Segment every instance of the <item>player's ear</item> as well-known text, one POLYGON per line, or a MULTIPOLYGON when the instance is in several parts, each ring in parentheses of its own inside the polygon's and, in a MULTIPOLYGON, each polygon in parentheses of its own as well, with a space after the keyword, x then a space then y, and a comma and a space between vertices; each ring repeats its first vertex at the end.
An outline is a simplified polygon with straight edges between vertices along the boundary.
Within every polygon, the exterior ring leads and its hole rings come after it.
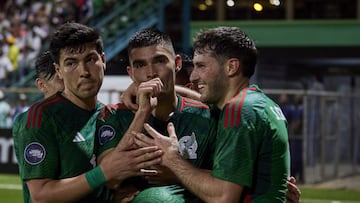
POLYGON ((232 75, 238 74, 239 70, 240 71, 241 67, 240 67, 241 65, 239 59, 235 58, 231 58, 229 59, 228 59, 226 68, 227 74, 230 76, 234 76, 232 75))
POLYGON ((58 76, 62 81, 63 78, 61 73, 59 64, 55 63, 53 63, 55 70, 58 75, 58 76))
POLYGON ((103 63, 103 68, 105 72, 106 69, 106 56, 104 52, 101 54, 101 58, 103 63))
POLYGON ((182 66, 182 57, 180 55, 176 55, 175 60, 175 72, 177 72, 181 70, 182 66))
POLYGON ((131 79, 134 81, 132 69, 130 66, 127 66, 127 72, 131 79))
POLYGON ((38 89, 42 92, 46 91, 45 90, 45 84, 42 79, 38 78, 35 79, 35 84, 38 89))

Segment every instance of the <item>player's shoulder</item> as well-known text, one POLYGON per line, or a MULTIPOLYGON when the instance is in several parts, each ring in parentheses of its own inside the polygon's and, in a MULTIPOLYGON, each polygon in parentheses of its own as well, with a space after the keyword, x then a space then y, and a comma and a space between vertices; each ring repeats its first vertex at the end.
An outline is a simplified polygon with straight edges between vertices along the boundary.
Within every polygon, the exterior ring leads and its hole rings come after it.
POLYGON ((226 103, 222 109, 222 114, 226 117, 230 116, 236 118, 237 122, 238 125, 240 121, 240 118, 245 118, 249 119, 251 118, 255 118, 255 114, 260 110, 262 110, 266 102, 264 102, 263 92, 259 89, 255 87, 250 86, 250 87, 240 90, 238 94, 232 98, 227 102, 226 103))
POLYGON ((208 119, 211 117, 210 107, 207 105, 197 100, 192 99, 185 97, 179 96, 178 105, 177 109, 176 110, 178 115, 197 117, 202 117, 208 119))
POLYGON ((43 119, 47 119, 46 116, 49 115, 57 115, 48 112, 58 111, 61 110, 62 112, 64 106, 62 104, 65 100, 65 99, 57 94, 54 95, 41 101, 37 102, 30 106, 30 107, 26 113, 27 125, 27 127, 40 127, 41 122, 42 123, 43 119))
POLYGON ((56 107, 57 105, 65 100, 66 99, 57 94, 54 94, 54 95, 47 98, 41 101, 39 101, 31 105, 28 111, 31 112, 39 112, 56 107))
POLYGON ((200 101, 193 99, 185 97, 179 96, 180 111, 185 110, 187 108, 192 109, 190 108, 201 109, 209 109, 209 106, 205 104, 200 101))
POLYGON ((17 115, 16 116, 14 119, 14 124, 17 123, 22 122, 25 118, 26 120, 29 111, 27 110, 28 111, 22 112, 17 115))
POLYGON ((26 112, 23 112, 19 114, 14 118, 13 127, 13 135, 16 135, 19 130, 22 129, 25 124, 26 124, 28 111, 24 111, 26 112))
POLYGON ((241 107, 246 106, 251 106, 255 105, 264 98, 264 93, 260 89, 255 86, 250 86, 250 87, 240 90, 238 94, 229 100, 226 104, 227 107, 232 106, 237 106, 241 107))

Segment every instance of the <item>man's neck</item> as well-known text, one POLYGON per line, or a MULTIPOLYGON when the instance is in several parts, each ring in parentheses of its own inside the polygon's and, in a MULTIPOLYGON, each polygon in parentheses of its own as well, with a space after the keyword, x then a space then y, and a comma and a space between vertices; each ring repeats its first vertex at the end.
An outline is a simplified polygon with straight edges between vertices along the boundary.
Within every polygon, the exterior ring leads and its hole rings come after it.
POLYGON ((88 110, 86 111, 91 111, 95 109, 96 107, 97 102, 97 98, 96 96, 91 98, 85 99, 81 99, 78 97, 72 94, 68 94, 64 92, 62 92, 62 94, 63 96, 74 104, 83 109, 88 110))
POLYGON ((249 85, 249 79, 244 78, 241 80, 235 81, 230 82, 229 87, 227 91, 224 96, 224 99, 217 103, 217 107, 220 109, 222 109, 228 101, 229 101, 233 98, 243 89, 248 87, 249 85))

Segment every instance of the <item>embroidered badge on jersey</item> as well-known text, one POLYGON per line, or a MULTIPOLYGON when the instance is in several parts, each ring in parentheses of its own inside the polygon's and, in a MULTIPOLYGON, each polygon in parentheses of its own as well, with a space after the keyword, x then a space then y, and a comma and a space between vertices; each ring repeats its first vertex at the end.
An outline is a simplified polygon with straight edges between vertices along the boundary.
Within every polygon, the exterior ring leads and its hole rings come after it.
POLYGON ((184 157, 186 159, 195 159, 197 158, 197 154, 196 152, 198 147, 198 143, 197 143, 195 134, 196 133, 192 132, 191 136, 183 136, 179 141, 179 152, 183 158, 184 157))
POLYGON ((112 140, 115 136, 115 130, 109 125, 105 125, 101 126, 98 132, 99 141, 100 145, 102 145, 112 140))
POLYGON ((26 162, 32 165, 35 165, 40 163, 45 159, 46 153, 45 149, 40 143, 34 142, 26 146, 26 147, 24 151, 24 157, 26 162))

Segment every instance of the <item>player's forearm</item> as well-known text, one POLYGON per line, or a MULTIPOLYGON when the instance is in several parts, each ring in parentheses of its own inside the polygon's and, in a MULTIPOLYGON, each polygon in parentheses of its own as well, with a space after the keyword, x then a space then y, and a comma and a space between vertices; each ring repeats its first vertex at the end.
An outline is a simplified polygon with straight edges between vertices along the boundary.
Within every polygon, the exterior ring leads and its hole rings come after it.
POLYGON ((218 182, 216 178, 212 177, 209 170, 205 170, 197 168, 192 165, 187 161, 183 159, 180 155, 176 155, 170 159, 166 160, 166 164, 175 174, 179 179, 183 185, 197 196, 206 202, 227 202, 225 192, 222 184, 218 182))
POLYGON ((136 147, 133 140, 133 135, 130 133, 134 131, 137 132, 142 132, 143 130, 144 123, 146 122, 150 115, 151 111, 147 109, 143 109, 139 108, 135 114, 135 115, 131 123, 128 128, 128 129, 125 133, 117 146, 117 149, 121 150, 125 150, 132 149, 136 148, 136 147))
POLYGON ((177 85, 175 85, 175 89, 176 93, 180 94, 182 96, 197 100, 200 100, 200 96, 202 96, 197 92, 191 89, 177 85))
POLYGON ((131 123, 127 131, 128 132, 134 131, 138 132, 142 132, 143 130, 144 123, 147 121, 151 113, 151 109, 147 108, 142 108, 140 105, 139 108, 136 112, 132 122, 131 123))
POLYGON ((59 202, 74 202, 82 198, 91 193, 93 189, 89 185, 84 174, 78 176, 59 180, 47 179, 35 179, 27 181, 27 185, 28 185, 33 202, 45 203, 48 202, 54 203, 59 202))

